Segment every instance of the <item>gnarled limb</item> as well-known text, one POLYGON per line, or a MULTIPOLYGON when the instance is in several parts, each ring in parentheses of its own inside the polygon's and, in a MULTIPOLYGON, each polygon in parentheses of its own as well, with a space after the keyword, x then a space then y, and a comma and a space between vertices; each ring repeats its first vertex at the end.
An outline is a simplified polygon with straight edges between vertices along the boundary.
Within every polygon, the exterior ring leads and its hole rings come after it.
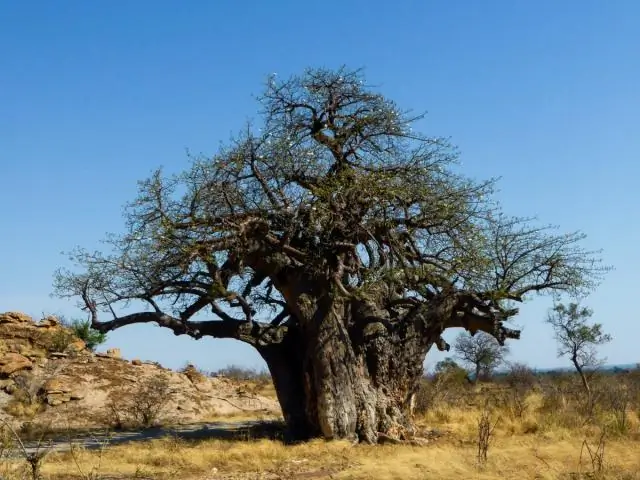
POLYGON ((207 336, 215 338, 225 338, 236 339, 257 347, 272 343, 280 343, 287 328, 283 326, 262 324, 257 322, 250 323, 233 320, 223 320, 189 321, 178 318, 160 311, 150 311, 134 313, 122 316, 114 316, 113 320, 103 321, 99 320, 96 303, 90 299, 86 291, 82 295, 87 309, 90 313, 92 328, 104 333, 129 325, 143 323, 155 323, 162 327, 168 328, 176 335, 187 335, 197 339, 207 336))

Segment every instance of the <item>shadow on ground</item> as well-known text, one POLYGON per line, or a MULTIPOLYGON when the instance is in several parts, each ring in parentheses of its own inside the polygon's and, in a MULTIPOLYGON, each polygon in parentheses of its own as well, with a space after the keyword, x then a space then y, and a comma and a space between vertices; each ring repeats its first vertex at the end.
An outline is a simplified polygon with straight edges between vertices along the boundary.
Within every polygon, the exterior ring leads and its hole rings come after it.
POLYGON ((132 442, 139 442, 168 437, 174 437, 188 441, 199 441, 213 439, 231 441, 259 439, 273 439, 280 440, 284 439, 285 427, 283 423, 274 421, 266 422, 218 422, 153 428, 137 431, 109 431, 89 432, 85 431, 65 432, 51 432, 41 436, 37 439, 32 438, 24 443, 28 452, 46 449, 50 451, 65 451, 70 449, 72 445, 92 449, 132 442))

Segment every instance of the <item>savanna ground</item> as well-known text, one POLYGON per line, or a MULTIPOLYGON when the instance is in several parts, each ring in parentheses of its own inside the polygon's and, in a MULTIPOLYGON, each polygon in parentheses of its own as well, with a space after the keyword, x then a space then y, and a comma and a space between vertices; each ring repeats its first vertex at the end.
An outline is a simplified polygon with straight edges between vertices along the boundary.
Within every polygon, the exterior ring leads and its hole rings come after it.
MULTIPOLYGON (((418 444, 353 445, 349 443, 318 440, 287 446, 272 432, 268 439, 247 429, 231 439, 184 440, 172 437, 146 442, 117 445, 91 450, 76 448, 69 452, 48 454, 41 460, 41 477, 47 479, 113 479, 117 478, 182 479, 407 479, 640 479, 640 369, 623 372, 593 374, 591 381, 595 399, 592 405, 587 404, 577 377, 571 374, 537 375, 519 367, 492 381, 472 385, 457 371, 446 371, 426 379, 417 400, 415 419, 425 438, 418 444)), ((0 471, 1 479, 33 478, 28 461, 3 459, 0 471)), ((265 392, 273 391, 271 387, 263 384, 260 388, 265 392)), ((13 441, 6 435, 6 448, 13 441)))

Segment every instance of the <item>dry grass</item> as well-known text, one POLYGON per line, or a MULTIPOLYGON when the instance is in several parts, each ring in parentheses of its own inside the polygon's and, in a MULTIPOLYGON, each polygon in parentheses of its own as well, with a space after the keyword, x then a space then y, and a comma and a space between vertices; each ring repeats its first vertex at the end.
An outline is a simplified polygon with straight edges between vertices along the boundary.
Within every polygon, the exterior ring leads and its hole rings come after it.
MULTIPOLYGON (((289 447, 277 441, 251 439, 236 441, 212 440, 188 442, 170 438, 139 444, 122 445, 106 449, 102 459, 102 471, 112 476, 165 479, 264 478, 285 479, 292 478, 379 479, 384 480, 417 479, 530 479, 593 478, 625 480, 640 479, 640 431, 636 417, 629 435, 607 437, 603 470, 596 476, 587 451, 582 447, 585 440, 595 449, 601 430, 599 426, 591 425, 570 429, 546 414, 531 413, 523 418, 513 419, 506 410, 493 412, 498 420, 486 464, 480 467, 477 462, 477 422, 482 410, 478 407, 452 408, 441 407, 419 419, 419 424, 443 430, 443 436, 424 446, 354 446, 344 442, 327 442, 319 440, 289 447)), ((75 473, 71 453, 51 455, 44 468, 44 474, 53 479, 82 478, 75 473)), ((98 453, 84 451, 81 455, 81 463, 90 467, 98 461, 98 453)), ((534 395, 528 400, 533 403, 540 402, 539 396, 534 395)))
MULTIPOLYGON (((272 478, 305 478, 300 474, 316 472, 319 478, 328 478, 360 480, 375 478, 385 480, 444 478, 455 479, 513 479, 532 478, 547 479, 570 478, 569 474, 590 473, 593 468, 585 451, 580 462, 583 438, 559 432, 555 434, 535 435, 501 435, 492 446, 486 465, 479 470, 476 460, 476 446, 471 442, 453 436, 423 447, 397 446, 353 446, 345 442, 325 442, 319 440, 300 445, 286 446, 279 442, 270 440, 228 441, 213 440, 191 443, 170 439, 112 447, 103 452, 102 472, 127 478, 135 478, 135 474, 161 479, 252 478, 261 472, 272 474, 272 478)), ((640 479, 640 442, 627 439, 614 439, 607 444, 606 465, 600 479, 640 479)), ((58 479, 83 478, 76 473, 71 453, 50 455, 44 469, 45 476, 58 479)), ((98 453, 84 451, 79 455, 79 463, 88 470, 98 462, 98 453)))
MULTIPOLYGON (((353 480, 376 479, 386 480, 451 479, 559 479, 640 480, 640 420, 637 402, 628 410, 624 429, 618 429, 616 411, 602 406, 595 417, 586 423, 573 400, 557 399, 552 390, 534 389, 525 396, 526 407, 514 409, 506 386, 487 385, 467 390, 460 400, 436 403, 415 419, 420 427, 439 430, 442 435, 423 446, 393 445, 370 446, 318 440, 298 445, 286 445, 278 441, 251 438, 228 440, 185 441, 173 438, 109 447, 102 452, 78 450, 74 453, 50 454, 43 467, 44 478, 59 480, 89 478, 78 472, 90 472, 98 463, 101 467, 93 479, 137 478, 203 480, 208 479, 331 479, 353 480), (487 406, 494 429, 492 435, 486 462, 478 462, 478 422, 487 406), (601 453, 602 466, 597 464, 601 453), (605 431, 603 443, 598 442, 605 431)), ((251 419, 247 417, 237 417, 232 420, 251 419)))

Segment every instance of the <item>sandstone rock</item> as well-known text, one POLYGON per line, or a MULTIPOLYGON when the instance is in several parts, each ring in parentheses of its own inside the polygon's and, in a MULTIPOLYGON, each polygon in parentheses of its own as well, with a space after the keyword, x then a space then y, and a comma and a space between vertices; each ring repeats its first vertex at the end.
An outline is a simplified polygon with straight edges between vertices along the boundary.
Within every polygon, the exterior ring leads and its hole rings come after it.
POLYGON ((70 401, 72 397, 68 394, 62 393, 53 393, 46 395, 46 401, 48 405, 53 406, 57 406, 70 401))
POLYGON ((47 328, 56 327, 60 326, 60 322, 58 318, 50 315, 42 319, 39 324, 35 325, 38 327, 43 328, 47 328))
POLYGON ((58 378, 52 378, 44 383, 42 389, 45 393, 49 394, 62 393, 68 393, 72 391, 72 387, 62 379, 58 378))
POLYGON ((31 360, 34 361, 39 361, 46 358, 46 352, 45 352, 38 350, 28 350, 26 348, 24 352, 18 352, 27 357, 31 360))
MULTIPOLYGON (((251 401, 233 391, 238 382, 227 379, 215 379, 202 374, 192 365, 182 373, 163 368, 159 363, 137 359, 131 362, 122 359, 119 350, 111 349, 99 355, 89 351, 80 341, 67 346, 76 338, 54 318, 49 317, 40 323, 21 313, 9 312, 0 315, 0 402, 11 400, 4 392, 15 395, 21 392, 18 386, 26 385, 29 389, 39 388, 38 397, 50 407, 36 411, 37 422, 60 422, 80 428, 101 426, 111 421, 103 418, 108 399, 114 396, 120 401, 125 402, 134 397, 139 388, 158 375, 166 376, 171 385, 171 398, 167 398, 167 411, 179 412, 177 422, 184 423, 200 421, 210 417, 209 411, 232 413, 240 409, 257 411, 251 401), (23 384, 21 376, 29 377, 30 381, 23 384), (74 408, 57 407, 66 404, 74 408), (63 350, 54 353, 54 348, 63 350)), ((279 412, 275 400, 265 399, 275 413, 279 412)))
POLYGON ((25 314, 18 312, 7 312, 0 314, 0 323, 23 323, 32 322, 32 318, 25 314))
POLYGON ((0 358, 0 377, 7 377, 16 372, 26 369, 32 369, 32 362, 27 358, 20 354, 16 353, 7 353, 0 358))
POLYGON ((86 391, 85 391, 78 389, 74 389, 70 394, 70 399, 73 400, 81 400, 85 398, 86 396, 86 391))
POLYGON ((108 356, 112 358, 122 358, 121 352, 119 348, 110 348, 112 349, 107 349, 106 354, 108 356))
POLYGON ((78 353, 83 351, 86 349, 86 345, 84 341, 80 339, 77 339, 68 345, 65 350, 65 353, 71 353, 69 354, 78 353))

